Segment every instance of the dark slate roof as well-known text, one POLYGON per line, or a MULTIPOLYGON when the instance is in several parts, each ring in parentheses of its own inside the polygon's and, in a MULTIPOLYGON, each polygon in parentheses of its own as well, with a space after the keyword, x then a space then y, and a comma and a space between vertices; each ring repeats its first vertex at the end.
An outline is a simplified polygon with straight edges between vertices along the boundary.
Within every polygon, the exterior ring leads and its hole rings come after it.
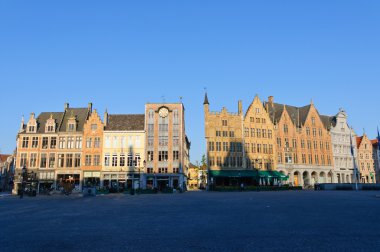
POLYGON ((122 114, 118 115, 114 114, 115 115, 109 115, 107 124, 105 128, 105 130, 112 131, 137 131, 144 130, 145 128, 145 115, 143 114, 122 114))
POLYGON ((333 125, 335 128, 336 123, 336 119, 335 116, 332 116, 320 115, 321 120, 325 127, 330 130, 331 129, 331 125, 333 125))
POLYGON ((66 132, 67 123, 70 117, 71 118, 73 115, 76 119, 77 125, 76 131, 78 132, 83 131, 84 125, 90 113, 90 110, 87 108, 69 108, 65 110, 64 116, 62 122, 60 126, 60 132, 66 132))
POLYGON ((47 121, 50 117, 52 114, 52 118, 55 119, 56 125, 56 131, 57 131, 59 127, 63 117, 64 113, 62 112, 42 112, 37 118, 37 133, 45 133, 45 126, 47 121))
MULTIPOLYGON (((304 125, 305 123, 310 110, 311 105, 309 105, 301 107, 297 107, 283 104, 275 103, 272 105, 267 102, 264 104, 265 108, 268 104, 268 111, 270 118, 274 124, 277 124, 281 117, 284 111, 284 107, 285 107, 293 123, 297 126, 304 125)), ((326 128, 329 129, 331 124, 333 121, 333 117, 323 115, 319 115, 321 119, 321 120, 326 128)))

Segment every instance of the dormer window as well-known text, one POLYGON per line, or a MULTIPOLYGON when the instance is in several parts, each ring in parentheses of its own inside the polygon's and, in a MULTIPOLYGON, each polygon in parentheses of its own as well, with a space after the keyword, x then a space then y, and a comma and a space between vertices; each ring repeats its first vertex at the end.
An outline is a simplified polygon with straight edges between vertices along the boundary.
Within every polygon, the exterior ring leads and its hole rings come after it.
POLYGON ((73 123, 69 123, 68 126, 68 131, 72 132, 75 131, 75 124, 73 123))
POLYGON ((27 133, 36 133, 37 127, 37 122, 35 118, 35 114, 31 112, 29 120, 27 124, 27 133))
POLYGON ((45 128, 45 132, 49 133, 54 132, 55 132, 55 120, 53 118, 52 114, 51 114, 49 119, 47 120, 45 128))

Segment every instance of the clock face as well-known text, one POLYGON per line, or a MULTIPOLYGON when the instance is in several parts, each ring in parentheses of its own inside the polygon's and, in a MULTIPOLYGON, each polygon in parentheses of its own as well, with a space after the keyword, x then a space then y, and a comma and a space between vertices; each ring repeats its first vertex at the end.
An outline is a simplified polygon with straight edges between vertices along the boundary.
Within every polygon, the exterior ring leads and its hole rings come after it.
POLYGON ((168 115, 169 112, 167 108, 162 108, 159 110, 159 114, 162 118, 163 117, 169 116, 168 115))

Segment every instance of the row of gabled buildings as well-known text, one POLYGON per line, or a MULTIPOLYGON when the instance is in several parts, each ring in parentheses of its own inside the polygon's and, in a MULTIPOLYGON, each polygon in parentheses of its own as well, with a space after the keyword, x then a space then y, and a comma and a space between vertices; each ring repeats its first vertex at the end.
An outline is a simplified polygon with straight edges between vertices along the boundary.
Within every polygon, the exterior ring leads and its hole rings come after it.
POLYGON ((190 142, 186 136, 185 127, 184 107, 182 103, 152 103, 146 104, 144 114, 110 114, 106 111, 102 119, 98 112, 92 108, 92 102, 85 108, 71 108, 67 102, 62 112, 43 112, 36 117, 32 112, 28 121, 22 120, 17 137, 17 147, 15 163, 14 193, 20 188, 22 169, 26 168, 28 175, 28 182, 37 190, 41 192, 52 188, 61 189, 65 183, 71 183, 75 191, 80 191, 85 187, 105 188, 116 191, 122 191, 132 188, 149 188, 162 190, 168 187, 173 188, 186 189, 186 176, 189 165, 189 158, 190 142))
POLYGON ((375 183, 380 181, 379 174, 379 154, 378 139, 370 140, 365 134, 360 137, 356 135, 352 127, 348 125, 346 112, 341 108, 335 116, 328 116, 320 114, 312 101, 308 105, 300 107, 276 103, 273 96, 268 97, 268 101, 262 102, 257 95, 244 113, 241 100, 238 104, 238 113, 229 113, 225 107, 219 112, 211 112, 209 108, 209 101, 206 93, 203 105, 204 105, 205 132, 210 186, 235 186, 243 183, 247 185, 269 185, 287 183, 297 186, 312 186, 317 183, 375 183))

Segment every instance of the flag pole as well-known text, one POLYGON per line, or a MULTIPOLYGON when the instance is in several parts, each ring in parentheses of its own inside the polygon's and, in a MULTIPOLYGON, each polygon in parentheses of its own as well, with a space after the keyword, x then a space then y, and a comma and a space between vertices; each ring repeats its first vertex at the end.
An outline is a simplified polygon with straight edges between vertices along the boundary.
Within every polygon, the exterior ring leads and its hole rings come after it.
POLYGON ((355 181, 355 190, 358 191, 358 174, 356 162, 354 150, 354 147, 352 141, 352 128, 350 131, 350 140, 351 154, 353 158, 354 171, 355 181))

